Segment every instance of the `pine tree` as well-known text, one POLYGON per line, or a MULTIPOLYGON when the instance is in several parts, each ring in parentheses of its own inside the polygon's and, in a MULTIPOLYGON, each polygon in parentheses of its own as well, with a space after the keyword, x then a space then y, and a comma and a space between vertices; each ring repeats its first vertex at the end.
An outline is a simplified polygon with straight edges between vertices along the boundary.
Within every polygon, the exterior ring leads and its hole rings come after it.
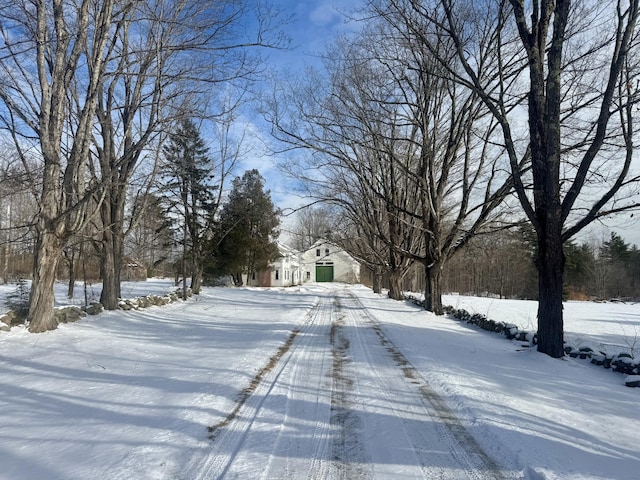
POLYGON ((607 263, 612 273, 608 283, 608 296, 617 297, 624 297, 631 294, 628 287, 631 283, 631 270, 630 266, 631 254, 630 246, 617 233, 611 232, 609 241, 605 241, 601 249, 601 254, 607 263))
POLYGON ((242 285, 242 274, 256 272, 266 269, 271 261, 277 256, 277 247, 276 240, 279 234, 279 210, 275 208, 270 197, 270 192, 264 190, 264 178, 254 169, 245 172, 243 176, 235 179, 227 202, 222 208, 218 231, 215 268, 216 273, 220 275, 232 275, 235 285, 242 285))
POLYGON ((213 194, 218 188, 213 182, 212 165, 207 148, 194 122, 190 120, 184 120, 170 136, 168 144, 164 147, 165 161, 165 190, 170 193, 169 197, 174 212, 178 213, 182 220, 182 247, 183 252, 181 266, 183 281, 183 297, 186 297, 186 276, 191 273, 191 290, 197 295, 201 288, 203 272, 203 261, 207 241, 210 237, 213 220, 217 207, 217 196, 213 194))

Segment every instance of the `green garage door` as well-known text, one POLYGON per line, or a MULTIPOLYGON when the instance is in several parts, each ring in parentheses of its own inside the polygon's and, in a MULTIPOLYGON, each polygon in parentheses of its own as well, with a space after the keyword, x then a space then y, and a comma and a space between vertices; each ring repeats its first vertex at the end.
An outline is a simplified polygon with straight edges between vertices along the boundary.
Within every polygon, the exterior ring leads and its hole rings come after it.
POLYGON ((316 282, 332 282, 334 277, 333 272, 333 265, 328 266, 324 265, 316 265, 316 282))

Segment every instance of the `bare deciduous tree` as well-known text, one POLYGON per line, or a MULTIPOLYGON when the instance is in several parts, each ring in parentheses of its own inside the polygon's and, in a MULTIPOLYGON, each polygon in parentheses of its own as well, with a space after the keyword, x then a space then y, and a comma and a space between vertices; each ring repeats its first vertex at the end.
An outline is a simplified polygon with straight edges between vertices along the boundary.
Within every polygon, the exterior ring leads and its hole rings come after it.
MULTIPOLYGON (((390 7, 408 19, 419 18, 411 34, 425 38, 424 45, 431 45, 431 32, 438 31, 455 43, 460 70, 449 69, 459 83, 479 95, 500 126, 514 177, 514 184, 520 203, 536 233, 539 281, 538 350, 555 358, 563 355, 562 293, 564 264, 563 243, 602 216, 639 206, 628 190, 640 179, 630 170, 634 149, 633 140, 636 129, 633 112, 638 99, 638 69, 636 51, 638 47, 637 22, 640 12, 637 0, 612 0, 603 2, 541 1, 530 3, 519 0, 474 3, 448 0, 428 4, 414 0, 390 0, 390 7), (531 170, 525 174, 520 166, 529 155, 531 170), (422 27, 425 20, 432 26, 426 32, 422 27)), ((449 58, 439 57, 443 66, 447 68, 449 58)))
POLYGON ((317 241, 323 238, 328 238, 334 228, 331 214, 328 208, 310 206, 296 211, 296 222, 290 233, 293 242, 292 247, 299 251, 305 251, 317 241))
POLYGON ((35 255, 29 317, 31 331, 38 332, 56 328, 53 312, 53 288, 57 266, 67 239, 81 230, 95 209, 101 209, 104 292, 103 301, 112 309, 119 292, 119 269, 124 233, 123 212, 128 184, 135 166, 164 121, 176 111, 169 111, 169 101, 192 106, 214 104, 210 86, 230 81, 235 87, 254 78, 260 60, 252 46, 282 46, 284 39, 278 33, 277 12, 263 8, 259 1, 178 1, 138 2, 126 0, 36 0, 0 3, 0 100, 3 105, 0 121, 14 143, 26 168, 29 153, 41 156, 42 169, 31 173, 31 185, 39 187, 35 255), (92 155, 96 155, 101 169, 88 172, 92 155), (248 23, 256 28, 244 29, 248 23))
POLYGON ((0 158, 0 283, 7 283, 18 278, 26 276, 21 260, 33 245, 33 218, 35 207, 35 203, 29 176, 22 165, 16 159, 12 148, 7 147, 0 158))
POLYGON ((290 172, 306 183, 313 198, 333 205, 340 210, 351 233, 355 232, 368 240, 360 242, 346 238, 344 233, 333 231, 333 237, 346 247, 348 242, 358 247, 358 251, 349 251, 375 271, 384 270, 389 280, 390 298, 402 299, 401 281, 412 261, 404 252, 417 249, 422 240, 419 231, 413 230, 419 222, 414 213, 416 206, 416 186, 405 173, 407 166, 402 167, 399 162, 412 162, 411 158, 402 153, 407 150, 406 143, 393 120, 399 118, 398 114, 384 108, 377 99, 388 96, 387 86, 374 69, 362 61, 363 45, 346 41, 337 44, 331 56, 334 60, 328 67, 330 77, 325 86, 312 79, 305 87, 293 88, 286 87, 287 92, 267 110, 277 138, 298 148, 303 148, 315 153, 303 160, 307 163, 293 165, 290 172), (371 248, 378 243, 382 248, 371 248))
MULTIPOLYGON (((400 104, 400 125, 408 125, 406 142, 409 147, 408 155, 412 160, 403 169, 416 185, 422 234, 425 238, 423 250, 407 253, 423 264, 425 273, 425 308, 439 315, 443 314, 442 299, 442 273, 449 259, 475 235, 489 229, 501 227, 500 217, 504 212, 505 200, 511 189, 511 182, 503 156, 503 149, 495 143, 495 125, 478 95, 457 85, 450 73, 457 65, 453 43, 446 37, 434 35, 429 46, 424 44, 426 38, 414 35, 417 19, 394 14, 381 16, 383 23, 381 30, 384 40, 376 43, 375 57, 385 68, 386 77, 395 85, 394 95, 383 101, 394 108, 400 104), (447 68, 442 67, 439 58, 449 58, 447 68)), ((420 30, 427 31, 429 26, 425 21, 420 30)))
MULTIPOLYGON (((102 229, 100 247, 103 286, 101 301, 107 310, 117 308, 120 291, 120 272, 126 235, 145 211, 144 204, 138 202, 137 217, 125 218, 131 175, 151 148, 150 142, 162 142, 161 133, 171 130, 176 123, 188 118, 213 118, 220 123, 220 131, 230 128, 228 124, 245 92, 248 84, 256 75, 261 60, 251 49, 255 47, 284 47, 284 41, 277 36, 278 12, 259 9, 259 1, 203 0, 187 2, 168 0, 154 2, 138 2, 127 11, 113 40, 115 47, 101 88, 98 115, 100 128, 96 140, 99 163, 99 180, 105 187, 106 196, 101 206, 102 229), (246 33, 242 23, 251 21, 250 12, 255 17, 256 29, 246 33), (214 93, 211 89, 225 84, 225 96, 214 93), (228 98, 232 83, 237 93, 232 103, 228 98)), ((137 191, 144 199, 152 183, 137 191)), ((227 165, 229 158, 219 160, 227 165)))
MULTIPOLYGON (((307 181, 316 184, 316 197, 341 204, 355 231, 366 238, 377 238, 387 256, 379 265, 384 266, 389 279, 391 298, 402 298, 401 281, 413 261, 424 263, 426 275, 425 307, 442 315, 441 290, 441 273, 448 259, 471 238, 499 217, 499 208, 512 187, 506 164, 502 168, 496 160, 504 151, 491 143, 495 135, 495 125, 478 95, 460 87, 420 38, 415 36, 405 16, 380 15, 381 20, 366 28, 358 38, 339 42, 329 56, 329 90, 322 97, 322 88, 315 84, 297 97, 305 99, 297 104, 296 118, 304 119, 306 126, 284 121, 277 110, 272 119, 278 136, 283 140, 316 152, 318 162, 303 168, 316 174, 307 181)), ((439 55, 447 55, 455 63, 455 46, 444 39, 439 45, 439 55)), ((368 260, 372 266, 379 253, 368 260)))
POLYGON ((55 328, 53 289, 56 271, 65 241, 82 227, 86 220, 87 191, 86 174, 99 89, 111 46, 109 41, 120 11, 114 7, 114 0, 97 1, 83 0, 73 3, 56 0, 38 0, 31 2, 1 2, 0 7, 0 36, 0 69, 2 73, 0 96, 4 108, 3 123, 14 139, 19 153, 26 160, 26 148, 36 148, 42 157, 42 173, 41 190, 38 196, 38 212, 35 223, 36 243, 29 313, 30 331, 39 332, 55 328), (71 109, 70 98, 76 98, 78 108, 71 131, 69 119, 71 109))

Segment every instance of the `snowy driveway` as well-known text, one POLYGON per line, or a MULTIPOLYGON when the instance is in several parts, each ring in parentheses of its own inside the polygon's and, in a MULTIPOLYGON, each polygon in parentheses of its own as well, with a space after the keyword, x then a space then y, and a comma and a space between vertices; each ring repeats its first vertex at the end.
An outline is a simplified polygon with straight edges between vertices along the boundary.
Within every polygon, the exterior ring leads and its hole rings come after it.
POLYGON ((266 367, 260 370, 241 394, 234 409, 224 420, 209 428, 213 443, 209 452, 197 452, 179 479, 211 478, 318 479, 422 478, 429 479, 495 479, 506 478, 495 463, 481 449, 453 413, 384 333, 380 325, 369 316, 360 301, 348 289, 336 289, 325 294, 266 367))
MULTIPOLYGON (((312 285, 285 289, 213 288, 188 301, 134 311, 107 312, 36 336, 19 327, 0 335, 0 480, 89 480, 340 479, 421 479, 636 480, 640 470, 639 389, 625 388, 620 375, 575 358, 552 359, 501 337, 424 311, 407 302, 395 302, 362 286, 312 285)), ((155 280, 135 285, 136 295, 170 289, 170 282, 155 280)), ((620 314, 630 323, 638 316, 637 305, 620 314)), ((503 302, 493 301, 492 312, 499 313, 503 302)), ((588 305, 593 317, 600 305, 588 305)))

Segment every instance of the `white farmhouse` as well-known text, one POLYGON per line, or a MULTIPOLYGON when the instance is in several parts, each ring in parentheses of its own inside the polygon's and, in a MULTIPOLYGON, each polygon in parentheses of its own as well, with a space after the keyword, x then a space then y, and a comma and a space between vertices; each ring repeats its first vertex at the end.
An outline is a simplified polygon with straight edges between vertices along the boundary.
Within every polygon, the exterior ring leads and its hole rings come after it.
POLYGON ((300 253, 282 244, 278 244, 278 249, 280 256, 273 262, 271 267, 272 273, 272 281, 271 286, 287 286, 298 285, 302 283, 302 276, 300 270, 300 253))
POLYGON ((250 286, 271 287, 277 287, 297 285, 302 284, 302 276, 300 270, 300 253, 282 244, 278 243, 278 248, 279 256, 271 264, 267 270, 258 272, 254 272, 248 276, 244 275, 245 284, 250 286))
POLYGON ((245 284, 249 286, 272 287, 278 287, 299 285, 306 282, 329 282, 358 283, 360 279, 360 264, 345 251, 336 245, 321 239, 306 251, 301 253, 283 244, 278 244, 279 257, 272 262, 268 269, 243 276, 245 284))

